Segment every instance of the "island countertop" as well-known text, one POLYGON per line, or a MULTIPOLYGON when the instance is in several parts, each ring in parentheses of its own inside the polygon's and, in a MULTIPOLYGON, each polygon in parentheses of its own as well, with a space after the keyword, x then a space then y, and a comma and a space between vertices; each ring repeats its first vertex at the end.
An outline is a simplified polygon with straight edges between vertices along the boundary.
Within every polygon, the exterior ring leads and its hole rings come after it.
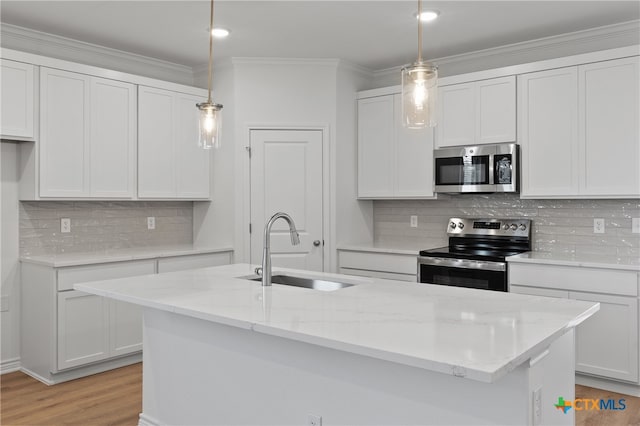
POLYGON ((556 339, 599 310, 599 303, 542 297, 324 273, 274 268, 274 272, 356 284, 336 291, 326 292, 275 284, 265 288, 260 283, 241 278, 253 274, 255 265, 235 264, 216 267, 113 280, 76 284, 75 289, 102 296, 209 321, 416 367, 484 382, 495 382, 524 362, 541 354, 556 339))

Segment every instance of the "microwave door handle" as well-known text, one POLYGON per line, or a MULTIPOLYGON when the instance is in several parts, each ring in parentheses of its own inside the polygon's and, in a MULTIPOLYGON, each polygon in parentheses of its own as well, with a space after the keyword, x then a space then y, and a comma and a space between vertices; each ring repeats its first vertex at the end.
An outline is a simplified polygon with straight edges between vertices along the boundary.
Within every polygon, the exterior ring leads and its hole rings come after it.
POLYGON ((494 176, 495 170, 495 154, 491 154, 490 156, 489 154, 489 184, 494 186, 495 182, 494 176))

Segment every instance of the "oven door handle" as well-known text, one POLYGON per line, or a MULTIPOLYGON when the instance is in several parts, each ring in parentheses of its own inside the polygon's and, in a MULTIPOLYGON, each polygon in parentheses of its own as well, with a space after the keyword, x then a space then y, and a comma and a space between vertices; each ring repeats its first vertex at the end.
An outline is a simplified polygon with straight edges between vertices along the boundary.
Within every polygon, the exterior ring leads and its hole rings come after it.
POLYGON ((506 271, 506 262, 482 261, 476 260, 456 259, 448 258, 426 257, 419 256, 418 259, 418 265, 424 265, 459 268, 472 269, 478 269, 494 271, 506 271))

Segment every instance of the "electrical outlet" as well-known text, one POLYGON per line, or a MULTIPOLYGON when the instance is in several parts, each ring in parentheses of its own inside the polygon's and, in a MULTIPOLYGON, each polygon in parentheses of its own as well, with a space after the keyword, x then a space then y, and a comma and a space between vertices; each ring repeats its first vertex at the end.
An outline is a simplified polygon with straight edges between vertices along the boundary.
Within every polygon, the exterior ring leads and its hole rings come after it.
POLYGON ((310 426, 322 426, 322 417, 317 415, 309 414, 308 417, 307 425, 310 426))
POLYGON ((542 420, 542 403, 541 392, 542 388, 540 387, 533 391, 533 422, 532 422, 534 426, 540 425, 542 420))
POLYGON ((60 221, 60 232, 63 233, 70 233, 71 231, 71 225, 70 218, 61 218, 60 221))
POLYGON ((418 224, 418 217, 415 215, 411 215, 410 218, 410 227, 417 228, 418 224))
POLYGON ((632 233, 640 233, 640 218, 632 218, 632 233))
POLYGON ((156 225, 155 221, 155 217, 147 217, 147 226, 148 230, 154 230, 156 225))
POLYGON ((596 233, 605 233, 605 222, 603 218, 596 218, 594 219, 593 228, 593 232, 596 233))

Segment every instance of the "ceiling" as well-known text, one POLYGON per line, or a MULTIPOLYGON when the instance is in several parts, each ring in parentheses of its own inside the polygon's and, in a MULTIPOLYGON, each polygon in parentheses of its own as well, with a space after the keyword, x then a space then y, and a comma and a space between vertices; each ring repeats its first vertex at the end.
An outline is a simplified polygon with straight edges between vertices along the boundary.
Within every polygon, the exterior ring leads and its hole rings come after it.
MULTIPOLYGON (((417 11, 417 1, 391 0, 330 1, 326 0, 271 1, 217 0, 215 4, 215 24, 232 30, 228 39, 214 41, 214 58, 236 57, 341 58, 373 70, 389 68, 414 61, 417 55, 417 24, 412 15, 417 11)), ((193 67, 202 66, 208 59, 209 1, 59 1, 1 0, 0 5, 0 21, 7 23, 193 67)), ((424 7, 441 11, 440 19, 424 26, 424 54, 426 58, 437 58, 633 20, 640 19, 640 1, 428 1, 424 0, 424 7)))

